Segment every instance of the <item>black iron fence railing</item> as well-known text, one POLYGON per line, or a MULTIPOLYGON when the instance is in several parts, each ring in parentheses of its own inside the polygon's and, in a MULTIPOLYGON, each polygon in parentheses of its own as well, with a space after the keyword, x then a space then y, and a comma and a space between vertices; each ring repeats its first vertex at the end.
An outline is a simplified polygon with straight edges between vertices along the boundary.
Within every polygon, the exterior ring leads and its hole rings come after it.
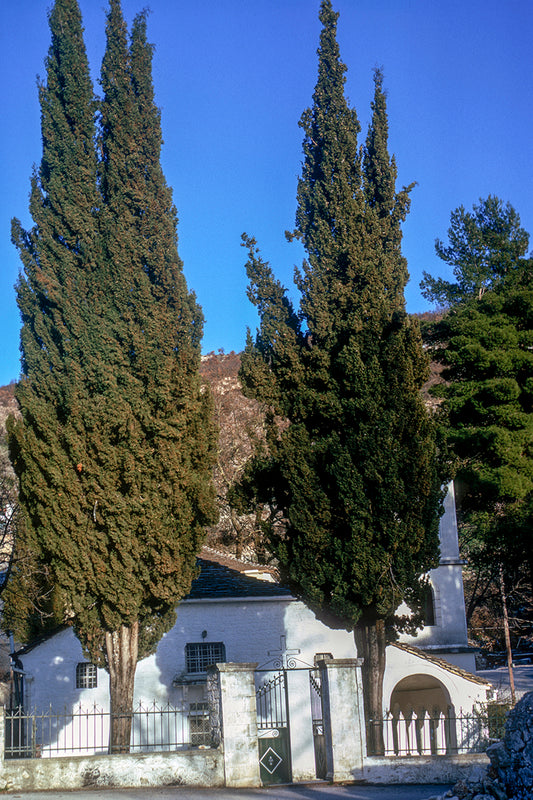
POLYGON ((373 748, 369 748, 368 755, 405 756, 449 755, 467 753, 482 753, 492 743, 503 738, 507 709, 501 710, 489 707, 473 711, 472 713, 436 712, 431 714, 427 711, 387 713, 382 720, 370 720, 367 724, 368 733, 367 742, 374 742, 373 748))
MULTIPOLYGON (((71 712, 57 713, 51 709, 44 712, 27 713, 21 707, 5 711, 5 731, 4 758, 40 758, 73 755, 89 755, 109 752, 110 713, 96 706, 86 708, 79 705, 71 712)), ((168 751, 197 746, 210 746, 210 731, 208 706, 206 702, 187 703, 182 707, 138 704, 127 716, 131 717, 131 727, 130 752, 168 751)))

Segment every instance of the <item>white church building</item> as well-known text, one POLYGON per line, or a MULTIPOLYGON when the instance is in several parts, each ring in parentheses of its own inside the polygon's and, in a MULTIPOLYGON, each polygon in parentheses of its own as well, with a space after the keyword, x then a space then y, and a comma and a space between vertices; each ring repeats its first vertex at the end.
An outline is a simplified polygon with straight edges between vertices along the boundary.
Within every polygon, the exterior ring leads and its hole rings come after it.
MULTIPOLYGON (((186 599, 179 605, 175 626, 162 637, 154 654, 138 662, 135 681, 135 702, 139 707, 182 708, 188 729, 188 744, 203 745, 208 715, 208 667, 212 664, 253 664, 258 689, 282 673, 294 691, 303 692, 299 706, 309 708, 305 713, 315 725, 315 755, 320 713, 315 713, 309 690, 318 663, 327 660, 340 664, 354 664, 360 692, 360 667, 352 633, 326 626, 309 608, 274 580, 270 568, 247 564, 204 547, 199 560, 201 571, 186 599), (300 676, 307 670, 304 685, 300 676)), ((463 594, 462 567, 459 556, 453 488, 450 484, 440 528, 441 549, 440 566, 429 574, 432 589, 428 611, 428 623, 415 638, 404 636, 387 648, 383 698, 383 715, 388 715, 397 754, 402 749, 398 741, 398 720, 469 712, 487 700, 492 686, 475 675, 474 653, 468 646, 463 594)), ((77 708, 109 708, 109 679, 107 673, 86 661, 80 644, 70 627, 19 649, 12 657, 18 679, 18 702, 26 709, 51 709, 56 713, 77 708)), ((315 778, 315 762, 303 757, 301 765, 293 763, 292 778, 315 778)), ((292 713, 291 728, 298 725, 296 713, 292 713)), ((100 751, 107 745, 103 738, 100 751)))

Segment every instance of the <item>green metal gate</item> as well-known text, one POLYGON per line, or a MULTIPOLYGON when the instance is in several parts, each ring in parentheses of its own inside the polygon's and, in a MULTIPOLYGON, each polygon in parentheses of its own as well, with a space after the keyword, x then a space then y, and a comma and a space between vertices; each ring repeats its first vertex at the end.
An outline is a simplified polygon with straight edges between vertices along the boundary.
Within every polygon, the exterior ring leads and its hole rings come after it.
POLYGON ((264 785, 287 783, 291 781, 291 767, 287 688, 285 671, 274 673, 265 673, 262 682, 256 692, 260 775, 264 785))

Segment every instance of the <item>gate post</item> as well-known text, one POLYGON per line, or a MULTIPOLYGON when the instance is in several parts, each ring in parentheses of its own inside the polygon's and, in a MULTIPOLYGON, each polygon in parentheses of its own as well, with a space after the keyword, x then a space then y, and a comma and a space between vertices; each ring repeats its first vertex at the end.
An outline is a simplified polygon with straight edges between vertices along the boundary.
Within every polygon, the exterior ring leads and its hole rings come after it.
POLYGON ((326 743, 327 779, 335 782, 356 780, 362 776, 365 735, 361 667, 363 659, 332 659, 319 662, 322 684, 323 699, 324 729, 326 743))
POLYGON ((226 787, 261 787, 259 767, 256 699, 254 673, 257 663, 219 663, 215 666, 219 674, 220 686, 221 729, 223 744, 225 783, 226 787))
POLYGON ((287 684, 289 734, 291 745, 291 755, 292 777, 293 782, 312 780, 316 778, 315 756, 309 680, 309 670, 289 669, 285 672, 287 684))

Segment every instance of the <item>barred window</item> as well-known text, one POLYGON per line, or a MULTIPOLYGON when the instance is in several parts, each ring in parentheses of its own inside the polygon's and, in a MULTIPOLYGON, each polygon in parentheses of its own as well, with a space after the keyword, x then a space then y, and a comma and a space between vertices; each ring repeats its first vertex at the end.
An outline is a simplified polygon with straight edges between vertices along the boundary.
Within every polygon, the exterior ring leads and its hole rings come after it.
POLYGON ((190 740, 191 745, 208 745, 210 741, 210 724, 208 702, 192 702, 189 707, 189 718, 190 740))
POLYGON ((225 662, 226 658, 225 653, 225 647, 223 642, 202 642, 200 643, 188 643, 185 648, 186 662, 186 669, 187 673, 205 673, 208 666, 212 665, 218 662, 225 662))
POLYGON ((80 689, 97 688, 97 669, 95 665, 88 662, 79 662, 76 667, 76 688, 80 689))

